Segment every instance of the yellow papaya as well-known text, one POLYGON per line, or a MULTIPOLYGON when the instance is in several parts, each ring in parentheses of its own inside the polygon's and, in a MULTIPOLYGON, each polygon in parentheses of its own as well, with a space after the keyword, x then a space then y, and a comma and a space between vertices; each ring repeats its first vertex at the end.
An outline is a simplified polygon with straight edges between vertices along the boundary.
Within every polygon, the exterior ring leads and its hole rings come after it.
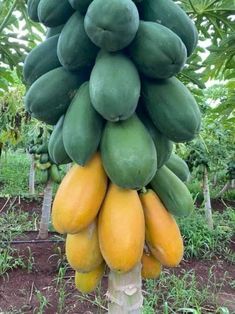
POLYGON ((126 272, 130 270, 141 260, 144 244, 144 235, 145 231, 143 210, 138 195, 137 191, 121 188, 111 183, 100 212, 98 222, 98 231, 100 247, 103 256, 107 264, 113 271, 120 272, 126 272))
POLYGON ((146 241, 149 247, 151 252, 154 256, 161 264, 165 266, 172 267, 177 266, 180 262, 183 256, 184 247, 183 246, 183 240, 181 236, 179 228, 174 218, 166 209, 154 191, 149 190, 145 193, 140 193, 140 199, 144 210, 145 220, 145 231, 146 241))
POLYGON ((97 268, 90 272, 85 273, 75 272, 75 285, 78 290, 83 293, 88 293, 92 292, 96 288, 100 281, 104 273, 105 268, 105 264, 103 262, 102 264, 97 267, 97 268))
POLYGON ((141 262, 142 264, 141 274, 143 278, 148 279, 154 279, 159 277, 160 275, 162 266, 161 265, 159 261, 150 253, 144 252, 142 256, 141 262))
POLYGON ((103 259, 100 251, 98 239, 97 221, 94 221, 87 227, 78 233, 76 234, 68 234, 66 239, 66 243, 65 250, 68 262, 73 269, 80 272, 87 272, 91 271, 96 268, 102 263, 103 259))
POLYGON ((97 215, 106 192, 107 182, 107 177, 103 168, 100 156, 97 152, 92 159, 84 167, 77 165, 75 165, 71 168, 62 181, 58 189, 53 203, 52 212, 52 222, 56 231, 63 234, 68 233, 72 234, 77 233, 88 226, 94 219, 97 215))

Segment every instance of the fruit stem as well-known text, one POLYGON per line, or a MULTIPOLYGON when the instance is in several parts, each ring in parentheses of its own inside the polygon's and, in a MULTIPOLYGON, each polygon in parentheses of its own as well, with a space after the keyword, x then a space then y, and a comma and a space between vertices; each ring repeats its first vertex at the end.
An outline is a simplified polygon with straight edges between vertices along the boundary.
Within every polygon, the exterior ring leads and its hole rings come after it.
POLYGON ((148 188, 144 187, 141 189, 141 193, 145 194, 146 192, 147 194, 147 189, 148 188))

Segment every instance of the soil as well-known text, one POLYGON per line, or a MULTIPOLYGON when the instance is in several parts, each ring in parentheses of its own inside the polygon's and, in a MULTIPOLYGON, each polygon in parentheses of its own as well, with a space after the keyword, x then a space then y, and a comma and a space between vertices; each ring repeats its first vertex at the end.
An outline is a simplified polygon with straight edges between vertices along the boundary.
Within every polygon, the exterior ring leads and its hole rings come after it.
MULTIPOLYGON (((0 310, 10 312, 19 309, 24 313, 39 313, 39 297, 38 290, 48 301, 48 306, 44 309, 43 313, 48 314, 52 314, 59 313, 59 305, 65 309, 61 313, 106 313, 90 302, 95 298, 95 294, 89 295, 90 300, 83 300, 84 296, 78 293, 73 282, 74 276, 74 272, 71 268, 67 268, 64 278, 57 286, 58 270, 61 265, 66 265, 64 257, 64 241, 57 242, 54 233, 50 233, 49 238, 38 242, 37 236, 37 232, 25 232, 24 235, 14 240, 11 246, 17 249, 17 254, 25 261, 26 269, 17 268, 11 271, 0 279, 0 310), (63 292, 70 296, 63 299, 63 292), (21 241, 28 241, 22 244, 21 241)), ((107 278, 105 277, 102 283, 101 291, 103 297, 107 286, 106 282, 107 278)))
MULTIPOLYGON (((0 278, 0 313, 36 313, 53 314, 57 313, 70 314, 102 314, 107 312, 107 304, 105 294, 107 287, 107 274, 103 279, 98 291, 85 296, 79 293, 76 289, 74 283, 74 271, 66 266, 67 265, 64 257, 64 245, 63 238, 55 235, 55 233, 50 233, 47 240, 38 241, 37 236, 37 232, 24 232, 24 234, 13 241, 11 246, 16 249, 17 255, 21 257, 25 262, 26 268, 17 268, 8 272, 7 274, 0 278), (64 277, 60 281, 58 271, 62 265, 66 271, 64 277), (44 309, 40 308, 44 297, 48 302, 44 309), (21 241, 27 241, 23 244, 21 241)), ((180 276, 184 275, 185 271, 193 270, 196 275, 198 283, 202 286, 209 285, 213 291, 217 285, 221 287, 217 295, 217 306, 227 306, 230 310, 230 314, 235 313, 235 293, 234 288, 235 270, 235 266, 219 257, 212 260, 203 260, 183 261, 178 268, 169 270, 170 273, 174 273, 180 276), (208 271, 211 270, 211 277, 208 281, 208 271)), ((14 205, 22 210, 30 212, 40 212, 41 200, 33 200, 21 199, 20 202, 16 199, 14 205)), ((215 313, 215 308, 212 302, 209 301, 202 314, 211 313, 215 313)), ((0 198, 0 212, 7 199, 0 198)), ((1 211, 6 211, 7 206, 1 211)))
MULTIPOLYGON (((221 212, 223 211, 225 207, 233 207, 234 209, 235 205, 235 200, 231 200, 215 199, 211 199, 211 204, 212 210, 215 210, 221 212)), ((203 203, 204 202, 198 202, 197 200, 196 205, 199 207, 201 207, 203 203)))
POLYGON ((40 197, 33 199, 35 198, 22 198, 18 196, 16 197, 11 197, 7 198, 3 197, 0 197, 0 214, 1 212, 5 212, 9 209, 21 210, 25 212, 32 213, 40 214, 42 203, 42 198, 40 197))

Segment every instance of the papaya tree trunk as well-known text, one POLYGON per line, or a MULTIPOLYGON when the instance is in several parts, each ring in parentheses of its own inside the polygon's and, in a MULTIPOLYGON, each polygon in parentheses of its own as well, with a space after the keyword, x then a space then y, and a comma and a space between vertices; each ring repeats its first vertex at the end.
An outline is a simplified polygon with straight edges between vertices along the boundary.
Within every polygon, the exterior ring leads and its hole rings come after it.
POLYGON ((229 190, 232 186, 231 186, 229 181, 228 181, 221 190, 216 196, 216 198, 221 198, 219 197, 223 196, 224 193, 229 190))
POLYGON ((44 195, 43 199, 42 212, 39 230, 38 238, 43 239, 47 239, 48 237, 48 229, 50 218, 51 209, 52 201, 52 190, 53 184, 51 180, 48 180, 44 189, 44 195))
POLYGON ((35 194, 35 164, 34 155, 32 154, 30 154, 30 163, 29 180, 29 193, 33 195, 35 194))
POLYGON ((0 144, 0 159, 2 155, 3 146, 3 143, 1 141, 0 144))
POLYGON ((213 221, 211 205, 210 192, 209 187, 208 174, 207 167, 204 167, 203 180, 203 193, 204 197, 205 215, 208 226, 210 230, 213 230, 213 221))
POLYGON ((214 188, 217 184, 217 173, 216 171, 213 177, 213 186, 214 188))
POLYGON ((139 263, 134 269, 129 272, 122 274, 120 274, 110 271, 108 283, 108 290, 107 294, 109 301, 108 314, 139 314, 142 312, 143 298, 141 284, 142 286, 141 271, 141 264, 139 263))

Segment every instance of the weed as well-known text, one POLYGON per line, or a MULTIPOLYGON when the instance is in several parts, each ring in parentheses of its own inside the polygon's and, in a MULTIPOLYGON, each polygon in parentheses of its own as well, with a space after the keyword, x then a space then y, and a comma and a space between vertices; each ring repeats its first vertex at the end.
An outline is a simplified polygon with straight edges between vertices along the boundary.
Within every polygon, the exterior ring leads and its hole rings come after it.
POLYGON ((0 232, 1 236, 0 241, 0 275, 5 275, 8 271, 19 267, 22 268, 28 268, 28 272, 32 266, 33 262, 33 257, 30 251, 28 263, 26 264, 22 256, 20 256, 16 249, 10 246, 12 240, 17 237, 23 234, 24 230, 31 230, 33 225, 33 221, 29 219, 29 214, 19 209, 14 205, 5 212, 0 214, 0 232))
POLYGON ((19 267, 20 268, 26 268, 25 262, 21 256, 19 256, 17 250, 13 249, 10 247, 0 248, 0 276, 4 275, 10 270, 12 270, 19 267))
POLYGON ((10 208, 5 212, 1 214, 0 219, 0 229, 1 237, 0 241, 5 241, 9 242, 13 240, 16 237, 22 234, 23 234, 23 232, 28 230, 32 230, 34 226, 34 220, 36 217, 36 215, 32 213, 33 219, 29 219, 31 218, 28 212, 25 212, 21 210, 22 209, 15 207, 11 207, 13 208, 10 208))
POLYGON ((33 270, 33 269, 35 262, 33 254, 30 247, 27 247, 28 252, 27 263, 26 261, 26 266, 28 273, 32 272, 33 270))
POLYGON ((39 303, 39 306, 38 307, 34 309, 33 313, 39 314, 43 314, 45 313, 45 309, 49 306, 50 306, 50 304, 46 297, 43 295, 41 291, 37 290, 35 291, 36 293, 36 297, 39 303))
POLYGON ((69 266, 67 265, 69 264, 65 264, 65 265, 59 268, 58 274, 56 280, 56 288, 58 295, 58 303, 57 308, 58 314, 60 314, 64 313, 65 303, 66 298, 70 295, 69 294, 66 290, 67 284, 65 280, 66 272, 69 266))
POLYGON ((228 258, 232 259, 232 252, 228 251, 228 247, 234 232, 235 220, 235 212, 230 208, 228 208, 222 213, 215 212, 213 215, 214 225, 214 230, 211 231, 205 223, 204 210, 200 209, 196 209, 189 217, 182 219, 178 220, 180 226, 181 232, 184 238, 185 246, 185 253, 184 257, 187 259, 197 258, 195 259, 210 259, 211 257, 222 253, 227 252, 228 258))
POLYGON ((180 276, 171 273, 167 270, 164 270, 158 280, 148 280, 145 282, 144 299, 144 303, 143 314, 150 314, 158 312, 166 314, 179 313, 187 313, 200 314, 205 313, 204 305, 205 307, 209 299, 211 304, 217 304, 216 296, 222 288, 226 279, 227 274, 218 282, 214 274, 213 268, 211 268, 208 273, 208 278, 203 280, 207 280, 203 287, 199 284, 194 271, 183 271, 180 276))
MULTIPOLYGON (((54 249, 54 254, 50 255, 50 257, 48 259, 49 262, 50 260, 55 258, 57 261, 57 270, 60 270, 60 268, 66 267, 67 263, 66 256, 63 252, 60 246, 56 246, 54 249)), ((61 237, 59 237, 62 239, 65 239, 61 237)), ((57 238, 59 238, 58 236, 57 238)))

